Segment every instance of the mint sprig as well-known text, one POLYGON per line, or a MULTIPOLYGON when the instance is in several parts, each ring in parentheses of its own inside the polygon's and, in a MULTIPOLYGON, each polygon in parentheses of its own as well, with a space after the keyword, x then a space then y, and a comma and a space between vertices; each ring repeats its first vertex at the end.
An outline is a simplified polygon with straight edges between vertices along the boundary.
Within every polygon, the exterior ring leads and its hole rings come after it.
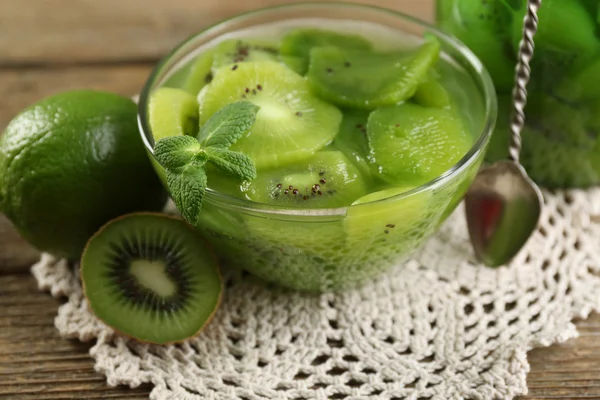
POLYGON ((256 176, 256 169, 251 159, 245 154, 229 150, 230 146, 251 129, 255 121, 259 107, 247 101, 239 101, 225 106, 213 115, 201 128, 197 138, 189 136, 177 136, 160 139, 156 144, 154 150, 155 157, 165 169, 168 187, 176 206, 186 220, 193 225, 197 225, 202 206, 202 202, 207 186, 207 175, 204 167, 207 162, 228 174, 233 175, 243 180, 253 180, 256 176))

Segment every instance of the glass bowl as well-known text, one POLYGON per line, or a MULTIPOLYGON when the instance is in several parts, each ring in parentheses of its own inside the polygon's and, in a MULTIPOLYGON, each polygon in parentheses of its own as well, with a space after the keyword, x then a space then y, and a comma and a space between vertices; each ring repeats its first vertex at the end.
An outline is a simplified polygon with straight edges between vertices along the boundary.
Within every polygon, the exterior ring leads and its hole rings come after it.
POLYGON ((406 15, 385 9, 365 5, 338 3, 299 3, 268 8, 239 15, 210 27, 193 36, 178 46, 160 62, 147 80, 139 99, 139 124, 142 137, 157 173, 164 179, 164 172, 153 156, 153 136, 149 126, 147 109, 150 94, 199 54, 214 40, 234 32, 269 23, 303 19, 326 18, 331 22, 335 20, 368 22, 381 25, 403 35, 412 47, 421 43, 425 32, 436 35, 442 44, 441 62, 454 70, 460 69, 473 89, 470 97, 472 107, 461 111, 471 122, 474 145, 459 162, 437 178, 412 190, 375 201, 334 209, 295 209, 258 203, 234 197, 208 189, 204 197, 200 222, 196 225, 226 265, 243 269, 267 281, 293 289, 315 292, 338 290, 361 284, 402 261, 427 240, 460 202, 483 160, 496 117, 496 97, 491 79, 479 60, 462 44, 425 23, 406 15))

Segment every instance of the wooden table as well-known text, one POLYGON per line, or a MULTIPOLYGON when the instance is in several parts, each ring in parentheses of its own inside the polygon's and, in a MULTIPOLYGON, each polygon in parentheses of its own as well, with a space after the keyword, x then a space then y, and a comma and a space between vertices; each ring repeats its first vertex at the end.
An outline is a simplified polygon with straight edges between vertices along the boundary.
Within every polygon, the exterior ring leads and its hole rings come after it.
MULTIPOLYGON (((140 89, 155 62, 179 41, 210 23, 245 10, 285 2, 276 0, 253 0, 237 1, 215 0, 0 0, 0 130, 22 108, 43 97, 66 89, 87 88, 107 90, 130 96, 140 89)), ((92 360, 88 354, 89 344, 60 339, 52 323, 60 302, 39 291, 27 267, 36 260, 37 253, 20 239, 4 218, 0 217, 0 398, 17 400, 68 399, 147 399, 151 386, 134 389, 107 387, 104 377, 94 372, 92 360)), ((582 337, 559 346, 530 352, 531 371, 528 378, 530 393, 525 399, 600 399, 600 316, 596 315, 577 323, 582 337)), ((428 20, 433 19, 433 0, 371 0, 365 2, 402 10, 428 20)))

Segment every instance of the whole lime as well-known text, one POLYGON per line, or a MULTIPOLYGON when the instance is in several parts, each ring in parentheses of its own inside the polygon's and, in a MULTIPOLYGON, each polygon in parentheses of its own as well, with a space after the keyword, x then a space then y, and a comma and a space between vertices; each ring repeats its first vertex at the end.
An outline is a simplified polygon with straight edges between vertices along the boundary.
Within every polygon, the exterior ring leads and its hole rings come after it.
POLYGON ((0 140, 0 209, 12 222, 23 237, 40 250, 71 259, 78 259, 88 239, 104 224, 117 216, 136 211, 155 211, 161 209, 166 200, 166 194, 150 163, 138 132, 136 106, 131 100, 115 94, 89 90, 76 90, 51 96, 29 107, 12 120, 0 140))

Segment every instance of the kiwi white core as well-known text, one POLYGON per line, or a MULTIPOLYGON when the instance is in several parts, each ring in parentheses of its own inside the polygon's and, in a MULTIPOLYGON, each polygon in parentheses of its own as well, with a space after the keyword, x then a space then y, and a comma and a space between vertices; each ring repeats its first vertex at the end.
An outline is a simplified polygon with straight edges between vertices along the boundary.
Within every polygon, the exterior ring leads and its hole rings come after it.
POLYGON ((137 260, 133 260, 130 266, 130 272, 140 285, 162 297, 170 297, 176 293, 177 287, 168 276, 165 271, 166 267, 165 263, 161 261, 137 260))
POLYGON ((280 103, 275 102, 268 97, 258 96, 254 98, 253 97, 252 102, 260 107, 257 118, 265 120, 285 120, 286 118, 290 118, 291 113, 289 107, 280 103))

